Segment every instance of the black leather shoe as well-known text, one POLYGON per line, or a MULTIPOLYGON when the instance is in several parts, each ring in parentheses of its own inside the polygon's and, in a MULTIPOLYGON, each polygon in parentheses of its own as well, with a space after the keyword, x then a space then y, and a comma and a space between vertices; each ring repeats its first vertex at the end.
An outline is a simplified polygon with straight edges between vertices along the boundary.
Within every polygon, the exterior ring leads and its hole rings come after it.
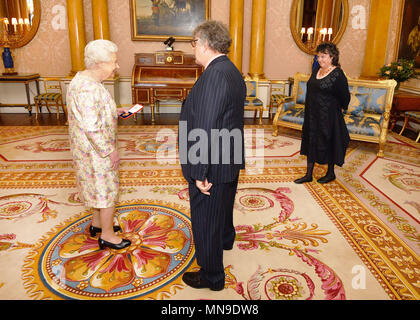
POLYGON ((319 178, 317 181, 318 183, 323 184, 330 182, 336 179, 336 178, 335 174, 329 175, 328 174, 323 177, 319 178))
POLYGON ((199 274, 199 272, 187 272, 183 274, 182 279, 188 286, 198 289, 204 288, 208 288, 213 291, 219 291, 224 289, 224 285, 220 287, 215 287, 210 285, 206 280, 201 278, 199 274))
POLYGON ((99 246, 102 251, 105 247, 106 247, 117 250, 123 249, 131 245, 131 241, 126 239, 122 239, 122 240, 119 244, 115 244, 104 240, 100 238, 99 237, 98 242, 99 246))
POLYGON ((233 249, 233 245, 228 245, 230 246, 223 246, 223 250, 232 250, 233 249))
POLYGON ((309 176, 305 175, 304 177, 300 178, 299 178, 293 181, 297 184, 300 184, 308 182, 311 182, 313 180, 312 177, 313 176, 309 176))
MULTIPOLYGON (((96 233, 101 233, 102 231, 102 229, 97 227, 95 227, 91 225, 89 228, 90 235, 91 237, 95 237, 96 235, 96 233)), ((122 231, 121 227, 119 226, 113 226, 113 230, 114 232, 118 232, 122 231)))

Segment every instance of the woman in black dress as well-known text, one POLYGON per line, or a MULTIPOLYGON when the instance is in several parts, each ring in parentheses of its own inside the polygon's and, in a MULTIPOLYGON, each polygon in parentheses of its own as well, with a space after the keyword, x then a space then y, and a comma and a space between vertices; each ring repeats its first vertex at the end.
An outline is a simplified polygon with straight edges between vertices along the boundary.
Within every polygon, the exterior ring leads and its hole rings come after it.
POLYGON ((302 131, 302 138, 300 154, 307 156, 307 171, 305 176, 294 181, 296 183, 311 182, 315 162, 319 164, 328 164, 328 170, 325 176, 317 180, 320 183, 326 183, 335 180, 334 165, 343 166, 346 150, 350 140, 349 134, 343 116, 343 110, 347 110, 350 100, 350 96, 347 79, 339 64, 339 52, 336 46, 332 43, 322 43, 317 48, 317 59, 320 66, 314 69, 310 78, 307 83, 307 88, 304 121, 302 131))

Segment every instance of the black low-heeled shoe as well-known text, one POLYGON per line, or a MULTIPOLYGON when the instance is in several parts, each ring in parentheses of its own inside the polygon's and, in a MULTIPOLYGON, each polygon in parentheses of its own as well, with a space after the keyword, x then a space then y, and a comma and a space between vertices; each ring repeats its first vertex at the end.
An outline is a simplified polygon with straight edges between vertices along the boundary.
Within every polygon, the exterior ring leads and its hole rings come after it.
MULTIPOLYGON (((90 235, 91 237, 95 237, 97 233, 101 233, 103 229, 90 225, 89 229, 90 235)), ((121 227, 119 226, 113 226, 113 230, 114 232, 118 232, 122 231, 121 227)))
POLYGON ((308 176, 306 175, 303 177, 299 178, 293 181, 295 182, 293 183, 300 184, 308 182, 312 182, 313 179, 312 176, 308 176))
POLYGON ((123 249, 131 245, 131 241, 126 239, 122 239, 122 240, 120 243, 116 244, 106 241, 100 238, 99 237, 98 242, 99 246, 101 250, 105 249, 106 247, 117 250, 123 249))
POLYGON ((327 175, 318 179, 317 182, 321 184, 329 183, 330 182, 336 179, 336 178, 335 174, 331 174, 333 175, 327 175))

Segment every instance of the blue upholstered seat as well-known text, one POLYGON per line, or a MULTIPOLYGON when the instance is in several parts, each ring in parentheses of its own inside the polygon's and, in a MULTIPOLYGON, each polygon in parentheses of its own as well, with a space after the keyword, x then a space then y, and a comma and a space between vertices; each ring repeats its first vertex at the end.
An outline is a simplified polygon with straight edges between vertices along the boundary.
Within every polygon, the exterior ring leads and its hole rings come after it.
POLYGON ((344 116, 344 118, 347 128, 350 134, 355 134, 373 137, 379 137, 380 133, 382 117, 375 114, 366 114, 362 117, 348 114, 344 116))
MULTIPOLYGON (((399 134, 401 135, 407 126, 410 119, 418 123, 420 123, 420 112, 418 111, 406 111, 404 114, 404 123, 402 128, 399 134)), ((415 141, 418 142, 420 137, 420 130, 415 141)))
POLYGON ((261 100, 257 97, 258 83, 257 81, 247 80, 246 79, 247 95, 244 104, 244 109, 247 110, 254 111, 254 119, 256 119, 257 112, 259 112, 259 124, 262 124, 262 117, 264 109, 264 105, 262 100, 261 100))
POLYGON ((55 101, 62 98, 60 93, 43 93, 34 97, 35 100, 38 101, 44 100, 51 101, 55 101))
POLYGON ((61 84, 62 80, 59 78, 43 78, 45 93, 40 94, 34 97, 34 100, 36 108, 36 119, 38 119, 38 115, 42 106, 46 106, 50 113, 50 107, 54 106, 57 110, 57 120, 59 120, 59 108, 62 108, 65 116, 67 119, 67 112, 65 104, 63 103, 62 88, 61 84))
POLYGON ((245 102, 245 106, 248 107, 263 107, 263 103, 260 99, 253 97, 246 97, 245 102))
POLYGON ((406 111, 405 114, 406 115, 411 118, 414 119, 420 120, 420 112, 416 111, 406 111))
POLYGON ((273 116, 272 111, 272 109, 277 108, 285 101, 287 101, 290 96, 290 91, 292 83, 291 84, 291 79, 285 80, 278 80, 272 79, 270 80, 269 81, 269 95, 270 99, 268 107, 268 111, 269 117, 271 120, 273 116))

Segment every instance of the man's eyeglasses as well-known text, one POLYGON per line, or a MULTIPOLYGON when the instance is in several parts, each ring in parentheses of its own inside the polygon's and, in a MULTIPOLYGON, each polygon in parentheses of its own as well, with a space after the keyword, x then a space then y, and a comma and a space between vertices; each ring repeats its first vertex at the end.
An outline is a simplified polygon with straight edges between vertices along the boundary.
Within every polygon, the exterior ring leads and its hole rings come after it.
POLYGON ((196 44, 199 39, 194 39, 190 41, 191 46, 194 48, 195 48, 197 44, 196 44))

